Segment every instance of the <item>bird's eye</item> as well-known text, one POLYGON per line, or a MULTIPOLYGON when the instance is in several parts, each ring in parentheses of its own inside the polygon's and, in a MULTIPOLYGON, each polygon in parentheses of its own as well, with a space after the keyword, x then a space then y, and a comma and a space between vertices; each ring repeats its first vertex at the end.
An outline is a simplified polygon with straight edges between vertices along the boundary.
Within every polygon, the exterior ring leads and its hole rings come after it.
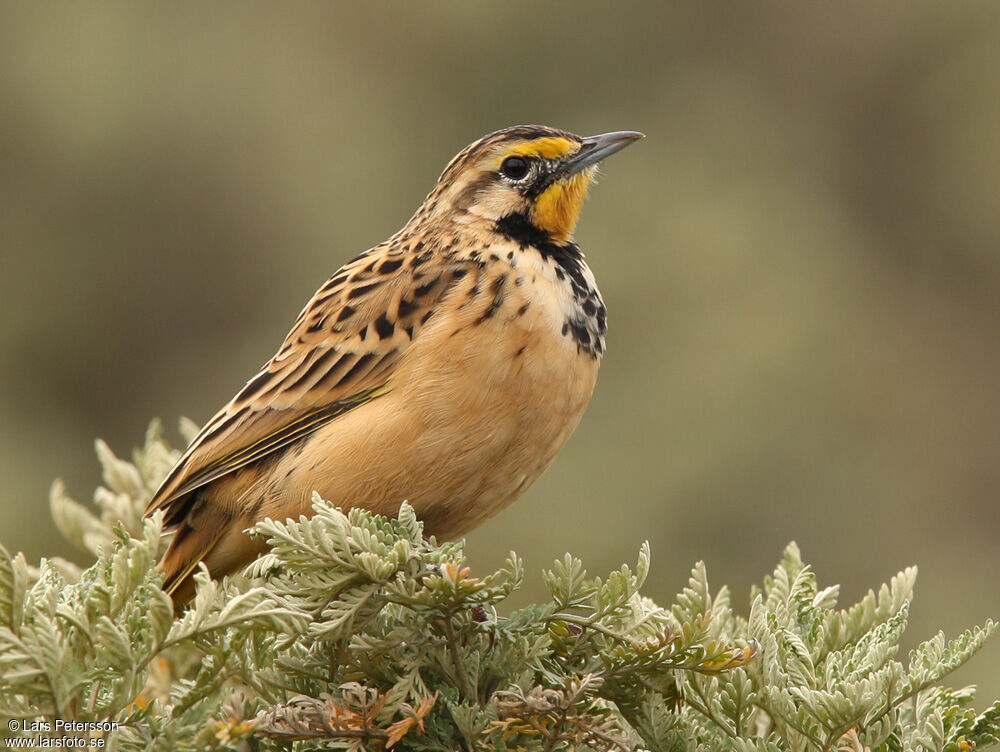
POLYGON ((505 159, 501 165, 500 170, 503 175, 507 178, 516 181, 523 179, 528 174, 530 166, 528 160, 522 157, 516 156, 512 156, 505 159))

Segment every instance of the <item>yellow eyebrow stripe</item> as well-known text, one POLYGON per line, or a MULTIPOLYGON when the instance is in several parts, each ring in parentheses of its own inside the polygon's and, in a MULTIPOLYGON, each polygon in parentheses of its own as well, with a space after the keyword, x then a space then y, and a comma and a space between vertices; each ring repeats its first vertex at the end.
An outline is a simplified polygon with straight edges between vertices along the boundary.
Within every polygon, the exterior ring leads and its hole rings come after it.
POLYGON ((571 152, 575 145, 572 140, 562 137, 545 137, 522 143, 505 153, 504 157, 515 156, 538 157, 548 159, 556 159, 564 156, 571 152))

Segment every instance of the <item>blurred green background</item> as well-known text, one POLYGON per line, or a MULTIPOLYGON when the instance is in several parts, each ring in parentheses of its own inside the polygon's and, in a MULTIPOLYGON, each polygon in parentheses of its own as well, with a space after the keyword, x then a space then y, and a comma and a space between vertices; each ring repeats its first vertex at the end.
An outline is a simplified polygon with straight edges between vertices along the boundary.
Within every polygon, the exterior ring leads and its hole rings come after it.
MULTIPOLYGON (((46 489, 56 475, 83 501, 100 480, 91 442, 99 435, 125 456, 157 415, 172 429, 181 413, 203 423, 273 353, 306 299, 341 263, 391 234, 410 216, 452 154, 483 133, 517 123, 543 123, 586 134, 616 129, 642 129, 649 138, 610 160, 577 232, 611 311, 608 349, 593 403, 574 437, 550 471, 521 501, 469 537, 472 561, 480 570, 497 565, 511 547, 526 557, 530 574, 523 600, 540 594, 539 568, 570 549, 596 574, 632 558, 645 537, 655 553, 650 595, 666 601, 685 581, 692 562, 703 558, 716 585, 731 584, 740 604, 793 538, 826 584, 839 582, 852 600, 912 562, 922 567, 910 640, 1000 616, 1000 431, 1000 4, 975 2, 591 3, 196 4, 18 3, 0 4, 0 452, 2 456, 0 540, 32 557, 71 553, 49 522, 46 489)), ((1000 697, 1000 639, 957 677, 1000 697)))

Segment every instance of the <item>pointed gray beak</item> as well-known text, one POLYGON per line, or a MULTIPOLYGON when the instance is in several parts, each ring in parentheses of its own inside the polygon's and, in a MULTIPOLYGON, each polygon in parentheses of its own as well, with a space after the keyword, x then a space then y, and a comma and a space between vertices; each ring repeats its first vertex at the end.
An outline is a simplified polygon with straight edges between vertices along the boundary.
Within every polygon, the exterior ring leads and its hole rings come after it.
POLYGON ((564 176, 573 174, 602 160, 606 157, 624 148, 635 141, 645 137, 643 133, 632 131, 617 131, 584 138, 582 141, 580 151, 564 163, 561 171, 564 176))

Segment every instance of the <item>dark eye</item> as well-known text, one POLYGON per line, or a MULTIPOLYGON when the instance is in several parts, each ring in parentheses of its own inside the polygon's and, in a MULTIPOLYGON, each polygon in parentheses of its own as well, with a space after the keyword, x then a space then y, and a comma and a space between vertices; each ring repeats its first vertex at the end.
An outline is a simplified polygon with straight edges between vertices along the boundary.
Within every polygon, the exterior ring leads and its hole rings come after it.
POLYGON ((530 165, 528 160, 522 157, 512 156, 505 159, 501 165, 500 170, 503 175, 509 179, 517 181, 522 179, 528 174, 530 165))

